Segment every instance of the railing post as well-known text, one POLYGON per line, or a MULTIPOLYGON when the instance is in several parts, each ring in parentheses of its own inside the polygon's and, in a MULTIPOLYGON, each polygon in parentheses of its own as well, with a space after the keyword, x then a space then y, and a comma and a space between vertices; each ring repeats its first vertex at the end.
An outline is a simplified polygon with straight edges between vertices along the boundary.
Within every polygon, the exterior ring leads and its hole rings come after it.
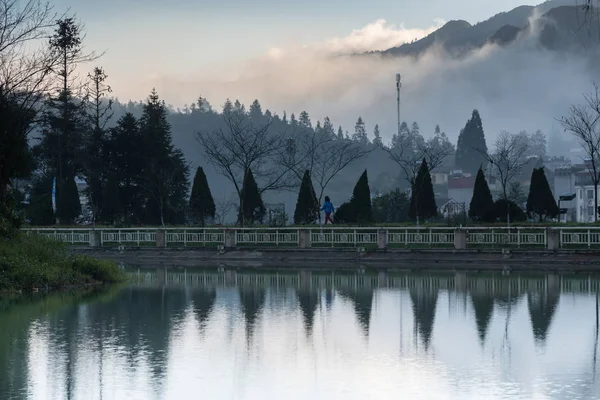
POLYGON ((156 247, 161 248, 167 247, 166 246, 166 231, 162 229, 160 229, 156 231, 156 247))
POLYGON ((299 247, 303 249, 310 248, 311 246, 311 230, 309 229, 299 229, 298 232, 299 243, 299 247))
POLYGON ((234 229, 226 229, 225 232, 225 248, 230 249, 234 249, 236 246, 236 230, 234 229))
POLYGON ((547 228, 546 232, 547 240, 547 249, 551 251, 556 251, 559 249, 560 245, 560 230, 557 229, 547 228))
POLYGON ((101 247, 102 243, 101 242, 101 231, 97 230, 92 230, 90 231, 89 232, 89 246, 92 247, 101 247))
POLYGON ((378 244, 378 249, 387 249, 388 245, 388 231, 383 229, 379 229, 377 232, 378 244))
POLYGON ((454 234, 454 248, 457 249, 465 249, 467 248, 466 241, 466 231, 462 229, 458 228, 460 229, 455 229, 454 234))

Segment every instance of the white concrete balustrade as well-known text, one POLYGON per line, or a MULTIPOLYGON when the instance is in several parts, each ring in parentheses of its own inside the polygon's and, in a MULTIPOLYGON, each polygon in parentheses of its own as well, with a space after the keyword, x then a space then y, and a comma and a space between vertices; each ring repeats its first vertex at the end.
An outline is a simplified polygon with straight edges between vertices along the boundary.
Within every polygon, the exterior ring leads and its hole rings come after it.
POLYGON ((222 246, 226 248, 245 247, 284 247, 307 248, 347 247, 400 248, 453 248, 457 249, 476 248, 534 248, 555 250, 562 249, 585 249, 600 248, 600 227, 477 227, 464 228, 442 227, 364 227, 357 228, 339 227, 274 228, 98 228, 23 228, 26 233, 43 235, 73 245, 86 245, 94 247, 111 247, 116 246, 139 247, 147 246, 154 247, 213 247, 222 246))

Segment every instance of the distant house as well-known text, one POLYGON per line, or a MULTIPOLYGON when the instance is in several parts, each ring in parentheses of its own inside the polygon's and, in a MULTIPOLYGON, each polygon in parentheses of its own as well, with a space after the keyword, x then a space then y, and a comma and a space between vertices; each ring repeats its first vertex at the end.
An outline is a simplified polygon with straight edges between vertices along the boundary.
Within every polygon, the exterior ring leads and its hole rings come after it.
MULTIPOLYGON (((595 199, 598 194, 594 190, 594 186, 591 177, 589 168, 587 165, 586 168, 578 171, 574 173, 575 181, 575 193, 576 195, 575 204, 576 222, 594 222, 596 213, 595 206, 595 199)), ((562 203, 561 201, 561 208, 565 208, 562 203)))
POLYGON ((443 185, 447 183, 448 181, 449 172, 450 171, 439 168, 434 170, 430 173, 433 186, 434 185, 443 185))
MULTIPOLYGON (((553 188, 554 197, 558 205, 560 195, 561 196, 571 195, 577 191, 576 186, 577 174, 582 171, 586 171, 586 168, 583 164, 579 165, 567 165, 558 166, 554 169, 553 188)), ((560 220, 564 222, 578 220, 577 213, 578 206, 577 198, 571 201, 564 201, 560 202, 560 208, 567 208, 567 214, 561 215, 560 220)))
POLYGON ((452 199, 450 199, 441 205, 438 210, 440 215, 441 215, 445 218, 457 215, 467 211, 468 204, 463 202, 458 202, 452 199))
POLYGON ((476 177, 472 176, 451 176, 448 181, 448 194, 449 200, 459 204, 464 203, 465 205, 465 211, 468 212, 471 199, 473 194, 473 190, 476 177))

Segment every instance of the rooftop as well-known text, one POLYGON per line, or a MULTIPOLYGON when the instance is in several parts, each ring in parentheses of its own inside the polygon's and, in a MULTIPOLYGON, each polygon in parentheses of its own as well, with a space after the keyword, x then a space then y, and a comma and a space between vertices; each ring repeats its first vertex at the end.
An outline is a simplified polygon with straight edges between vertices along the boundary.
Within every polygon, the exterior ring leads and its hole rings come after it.
POLYGON ((450 178, 448 181, 448 189, 473 189, 476 177, 471 176, 469 177, 462 177, 450 178))

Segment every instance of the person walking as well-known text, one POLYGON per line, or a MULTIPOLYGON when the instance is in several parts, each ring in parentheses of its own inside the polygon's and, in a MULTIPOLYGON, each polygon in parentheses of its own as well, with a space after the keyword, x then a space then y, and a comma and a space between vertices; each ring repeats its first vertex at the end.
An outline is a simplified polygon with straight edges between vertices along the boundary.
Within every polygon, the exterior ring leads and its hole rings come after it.
POLYGON ((325 211, 325 225, 326 225, 328 221, 333 225, 333 221, 331 217, 331 214, 335 212, 335 208, 330 200, 331 199, 327 196, 326 195, 325 200, 325 201, 321 209, 321 211, 325 211))

